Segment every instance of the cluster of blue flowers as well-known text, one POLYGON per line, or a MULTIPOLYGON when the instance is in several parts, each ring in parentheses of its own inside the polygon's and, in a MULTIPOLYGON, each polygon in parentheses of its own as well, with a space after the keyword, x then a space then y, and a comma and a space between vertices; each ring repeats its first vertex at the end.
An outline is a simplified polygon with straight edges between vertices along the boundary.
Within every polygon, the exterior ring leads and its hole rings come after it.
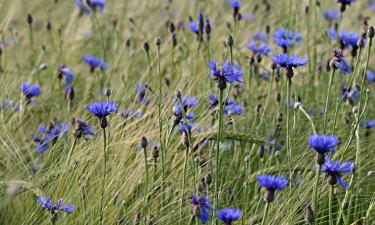
POLYGON ((37 154, 41 154, 47 151, 52 144, 56 143, 58 139, 68 132, 69 128, 70 127, 66 124, 62 123, 61 124, 57 124, 51 123, 47 128, 41 125, 37 130, 37 134, 33 133, 32 136, 33 141, 37 144, 35 149, 37 154))

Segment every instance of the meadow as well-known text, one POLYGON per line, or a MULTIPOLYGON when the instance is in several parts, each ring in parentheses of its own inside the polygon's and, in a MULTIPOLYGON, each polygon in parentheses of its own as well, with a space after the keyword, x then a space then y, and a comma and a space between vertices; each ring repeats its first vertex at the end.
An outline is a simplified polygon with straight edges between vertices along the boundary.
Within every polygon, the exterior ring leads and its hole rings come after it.
POLYGON ((157 225, 221 224, 228 225, 298 225, 312 224, 333 225, 375 225, 375 67, 374 44, 375 0, 249 0, 236 1, 218 0, 31 0, 0 0, 0 209, 0 225, 76 225, 80 224, 157 225))

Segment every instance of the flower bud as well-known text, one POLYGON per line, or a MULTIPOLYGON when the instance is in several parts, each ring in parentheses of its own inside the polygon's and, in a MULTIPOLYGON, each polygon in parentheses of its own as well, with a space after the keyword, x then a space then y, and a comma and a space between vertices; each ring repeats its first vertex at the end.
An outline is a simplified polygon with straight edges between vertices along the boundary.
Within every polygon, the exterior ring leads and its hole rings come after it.
POLYGON ((232 47, 234 43, 233 37, 230 35, 227 40, 226 42, 228 46, 232 47))
POLYGON ((146 137, 143 136, 141 139, 141 143, 140 144, 143 149, 147 148, 148 144, 148 139, 147 141, 146 137))
POLYGON ((305 218, 306 222, 311 223, 313 223, 314 219, 314 213, 310 204, 306 207, 306 211, 305 218))
POLYGON ((372 39, 375 35, 375 31, 373 26, 371 26, 368 30, 367 34, 370 39, 372 39))
POLYGON ((158 36, 155 40, 155 44, 158 46, 162 45, 161 44, 161 40, 158 36))
POLYGON ((33 18, 31 14, 27 14, 27 18, 26 19, 28 24, 31 25, 32 25, 33 21, 33 18))

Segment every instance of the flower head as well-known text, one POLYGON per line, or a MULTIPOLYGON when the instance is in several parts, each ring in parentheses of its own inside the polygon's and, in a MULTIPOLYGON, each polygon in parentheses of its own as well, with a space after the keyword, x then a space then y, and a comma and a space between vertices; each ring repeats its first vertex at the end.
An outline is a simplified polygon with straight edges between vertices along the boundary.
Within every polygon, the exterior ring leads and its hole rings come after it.
POLYGON ((67 65, 61 64, 58 69, 59 77, 64 77, 66 84, 68 85, 72 84, 74 77, 74 73, 67 67, 65 66, 67 65))
POLYGON ((291 48, 294 47, 295 43, 300 43, 302 39, 302 38, 301 34, 292 32, 283 28, 279 28, 274 32, 273 37, 275 42, 277 46, 282 47, 285 51, 287 48, 291 48))
POLYGON ((355 168, 354 164, 350 162, 343 162, 341 165, 339 161, 330 161, 330 160, 327 156, 320 172, 324 172, 328 178, 328 180, 329 184, 334 185, 337 183, 345 189, 347 189, 348 185, 342 178, 342 174, 349 174, 353 172, 355 168))
POLYGON ((288 181, 285 179, 284 178, 270 175, 258 175, 257 178, 257 180, 259 184, 259 186, 271 191, 279 190, 283 190, 288 184, 288 181))
POLYGON ((69 129, 69 125, 68 125, 64 123, 58 124, 50 123, 50 124, 47 128, 43 126, 39 126, 37 133, 39 134, 32 133, 32 137, 33 141, 37 144, 35 149, 37 154, 41 154, 48 150, 49 146, 52 144, 56 143, 58 139, 67 133, 69 129))
POLYGON ((216 215, 218 220, 223 221, 225 225, 230 225, 232 222, 240 219, 242 215, 242 213, 240 209, 232 208, 224 208, 226 209, 222 209, 218 211, 217 211, 216 215))
POLYGON ((243 76, 243 72, 240 69, 233 66, 228 62, 223 63, 222 67, 221 69, 217 67, 216 61, 210 61, 208 68, 212 71, 210 72, 212 73, 208 74, 208 78, 214 77, 214 79, 218 86, 222 85, 226 85, 226 83, 243 82, 242 80, 243 76))
POLYGON ((265 32, 259 32, 255 33, 253 37, 253 41, 257 41, 266 42, 268 38, 267 35, 267 33, 265 32))
POLYGON ((90 113, 94 115, 100 119, 100 124, 103 129, 107 127, 108 126, 107 122, 106 117, 107 116, 115 112, 117 112, 118 108, 118 104, 115 102, 95 102, 97 103, 93 103, 88 106, 87 109, 90 113))
POLYGON ((140 83, 136 85, 136 91, 138 95, 137 102, 140 103, 145 103, 143 104, 148 105, 150 103, 150 99, 149 99, 145 97, 148 89, 146 85, 140 83))
POLYGON ((366 74, 367 81, 374 83, 375 83, 375 75, 372 71, 368 70, 367 69, 366 74))
POLYGON ((40 96, 41 92, 41 89, 39 85, 29 84, 31 83, 26 82, 24 83, 23 83, 20 89, 20 91, 26 98, 26 103, 28 104, 33 103, 36 101, 32 98, 40 96))
POLYGON ((243 112, 243 107, 239 106, 234 100, 230 100, 225 103, 224 111, 224 115, 226 116, 239 115, 243 112))
POLYGON ((323 12, 323 16, 325 20, 331 23, 334 23, 339 21, 340 17, 340 11, 336 10, 326 10, 323 12))
POLYGON ((103 60, 93 56, 88 55, 84 55, 86 56, 83 56, 83 62, 89 66, 90 66, 91 72, 92 72, 97 68, 99 68, 101 70, 107 70, 108 68, 108 66, 103 60))
POLYGON ((75 5, 82 11, 88 13, 92 13, 94 10, 94 12, 98 9, 101 11, 103 11, 106 6, 106 1, 104 0, 85 0, 87 1, 81 0, 75 0, 75 5))
POLYGON ((272 59, 273 63, 279 65, 280 67, 284 67, 286 68, 290 67, 292 68, 301 66, 305 65, 308 61, 307 57, 303 58, 298 57, 300 56, 294 55, 290 56, 285 53, 281 53, 274 55, 272 59))
POLYGON ((310 135, 308 141, 308 145, 312 148, 318 153, 323 155, 331 151, 335 151, 334 150, 333 148, 337 146, 339 144, 339 140, 336 138, 338 137, 332 136, 319 135, 313 134, 315 135, 310 135))
POLYGON ((190 198, 191 210, 192 215, 198 218, 201 223, 204 224, 208 222, 210 218, 209 217, 208 211, 214 209, 210 204, 211 202, 212 201, 203 196, 200 196, 200 197, 192 195, 190 198))
POLYGON ((85 121, 78 119, 74 121, 75 128, 74 132, 74 136, 77 138, 85 137, 84 138, 85 140, 89 140, 90 139, 86 136, 92 135, 90 136, 94 136, 96 135, 94 131, 92 131, 92 127, 88 125, 85 121))
POLYGON ((272 50, 273 49, 266 44, 267 43, 262 43, 258 44, 257 42, 253 41, 247 45, 247 48, 252 51, 255 56, 260 57, 263 55, 267 57, 269 56, 269 54, 272 50))
POLYGON ((51 215, 54 215, 58 213, 59 212, 64 212, 68 214, 71 214, 75 209, 76 208, 72 205, 68 204, 69 205, 64 205, 62 200, 60 199, 56 202, 58 203, 54 205, 50 199, 46 199, 42 197, 38 197, 37 200, 37 201, 42 207, 43 208, 48 210, 51 215))
POLYGON ((241 6, 241 2, 237 0, 231 0, 230 2, 230 6, 235 9, 239 9, 241 6))

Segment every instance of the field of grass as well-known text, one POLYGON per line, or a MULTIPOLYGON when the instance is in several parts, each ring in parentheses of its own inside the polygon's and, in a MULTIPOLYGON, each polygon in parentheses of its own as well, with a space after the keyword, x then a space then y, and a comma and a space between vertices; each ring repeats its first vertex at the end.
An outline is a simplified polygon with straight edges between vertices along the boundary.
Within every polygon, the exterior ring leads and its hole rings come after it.
POLYGON ((233 1, 221 0, 31 0, 0 0, 0 225, 145 224, 175 225, 196 224, 273 224, 370 224, 375 224, 375 62, 374 44, 375 0, 252 0, 233 1))

